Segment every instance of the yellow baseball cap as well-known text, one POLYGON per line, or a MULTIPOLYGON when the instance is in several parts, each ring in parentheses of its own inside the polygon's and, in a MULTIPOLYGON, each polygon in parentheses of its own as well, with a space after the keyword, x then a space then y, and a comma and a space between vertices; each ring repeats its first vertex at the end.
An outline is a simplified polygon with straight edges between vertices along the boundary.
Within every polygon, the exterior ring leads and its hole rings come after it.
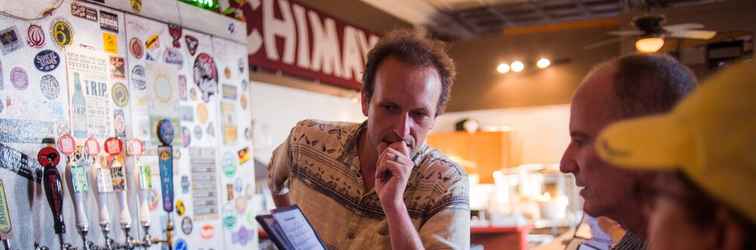
POLYGON ((612 124, 600 133, 595 147, 600 156, 608 162, 623 168, 646 170, 667 170, 680 169, 699 186, 721 201, 744 214, 752 221, 756 221, 756 201, 752 192, 756 191, 756 64, 752 61, 730 66, 699 85, 696 90, 683 100, 669 113, 627 120, 612 124))

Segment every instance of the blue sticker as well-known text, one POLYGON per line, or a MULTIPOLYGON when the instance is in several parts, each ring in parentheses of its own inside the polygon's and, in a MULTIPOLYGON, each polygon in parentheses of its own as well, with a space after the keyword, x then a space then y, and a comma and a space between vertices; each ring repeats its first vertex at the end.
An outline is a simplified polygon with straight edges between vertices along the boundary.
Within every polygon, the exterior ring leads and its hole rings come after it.
POLYGON ((49 72, 55 70, 59 66, 60 62, 60 57, 57 52, 47 49, 40 52, 35 56, 34 61, 35 67, 39 70, 45 72, 49 72))
POLYGON ((176 243, 175 249, 178 250, 188 250, 188 243, 183 239, 179 239, 176 243))

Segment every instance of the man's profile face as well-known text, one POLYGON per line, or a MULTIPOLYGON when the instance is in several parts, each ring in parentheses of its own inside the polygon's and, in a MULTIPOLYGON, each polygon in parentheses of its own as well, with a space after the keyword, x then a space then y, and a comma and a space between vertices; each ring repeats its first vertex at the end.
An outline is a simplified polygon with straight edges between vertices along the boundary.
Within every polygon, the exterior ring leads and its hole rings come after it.
POLYGON ((607 216, 614 219, 617 214, 625 214, 620 210, 629 202, 634 202, 632 198, 636 175, 632 172, 615 167, 602 160, 594 149, 595 140, 601 130, 608 125, 620 119, 619 108, 614 94, 612 79, 613 69, 609 67, 603 67, 586 78, 576 92, 571 104, 570 127, 570 143, 564 153, 561 162, 560 171, 567 173, 571 173, 575 176, 577 185, 584 188, 579 193, 585 199, 584 210, 589 214, 595 216, 607 216))
POLYGON ((367 139, 370 147, 375 148, 382 142, 389 144, 402 140, 408 143, 411 152, 415 152, 419 146, 423 144, 427 134, 432 128, 435 122, 437 104, 441 94, 441 79, 434 67, 422 67, 404 63, 393 57, 387 57, 379 66, 376 73, 373 95, 369 100, 363 93, 362 100, 362 111, 368 118, 367 139))

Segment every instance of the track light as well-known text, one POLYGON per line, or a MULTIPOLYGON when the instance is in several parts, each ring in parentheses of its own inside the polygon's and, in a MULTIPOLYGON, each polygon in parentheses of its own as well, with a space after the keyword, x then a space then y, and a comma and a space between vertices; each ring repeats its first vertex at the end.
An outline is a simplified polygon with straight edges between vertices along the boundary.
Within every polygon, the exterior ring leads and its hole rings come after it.
POLYGON ((544 69, 550 66, 551 65, 551 61, 549 59, 545 58, 541 58, 536 62, 536 66, 541 69, 544 69))
POLYGON ((515 60, 517 61, 513 61, 510 66, 512 71, 515 72, 520 72, 524 70, 525 66, 523 63, 524 62, 519 61, 515 60))
POLYGON ((496 70, 501 74, 505 74, 509 72, 510 70, 510 66, 508 64, 504 63, 500 63, 497 67, 496 70))

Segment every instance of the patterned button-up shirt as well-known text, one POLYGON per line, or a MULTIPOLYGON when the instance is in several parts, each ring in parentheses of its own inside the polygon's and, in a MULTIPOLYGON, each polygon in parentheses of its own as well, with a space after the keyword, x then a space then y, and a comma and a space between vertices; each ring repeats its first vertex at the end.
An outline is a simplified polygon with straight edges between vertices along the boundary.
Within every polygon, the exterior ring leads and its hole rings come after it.
MULTIPOLYGON (((327 122, 307 120, 298 123, 292 130, 287 140, 276 149, 269 165, 270 188, 273 194, 288 194, 290 199, 299 206, 329 249, 390 249, 388 225, 377 195, 373 189, 367 191, 361 175, 357 146, 360 136, 367 129, 365 124, 327 122)), ((461 168, 437 151, 423 144, 411 157, 414 163, 404 195, 404 200, 413 223, 426 249, 469 249, 470 236, 469 184, 467 176, 461 168)))

